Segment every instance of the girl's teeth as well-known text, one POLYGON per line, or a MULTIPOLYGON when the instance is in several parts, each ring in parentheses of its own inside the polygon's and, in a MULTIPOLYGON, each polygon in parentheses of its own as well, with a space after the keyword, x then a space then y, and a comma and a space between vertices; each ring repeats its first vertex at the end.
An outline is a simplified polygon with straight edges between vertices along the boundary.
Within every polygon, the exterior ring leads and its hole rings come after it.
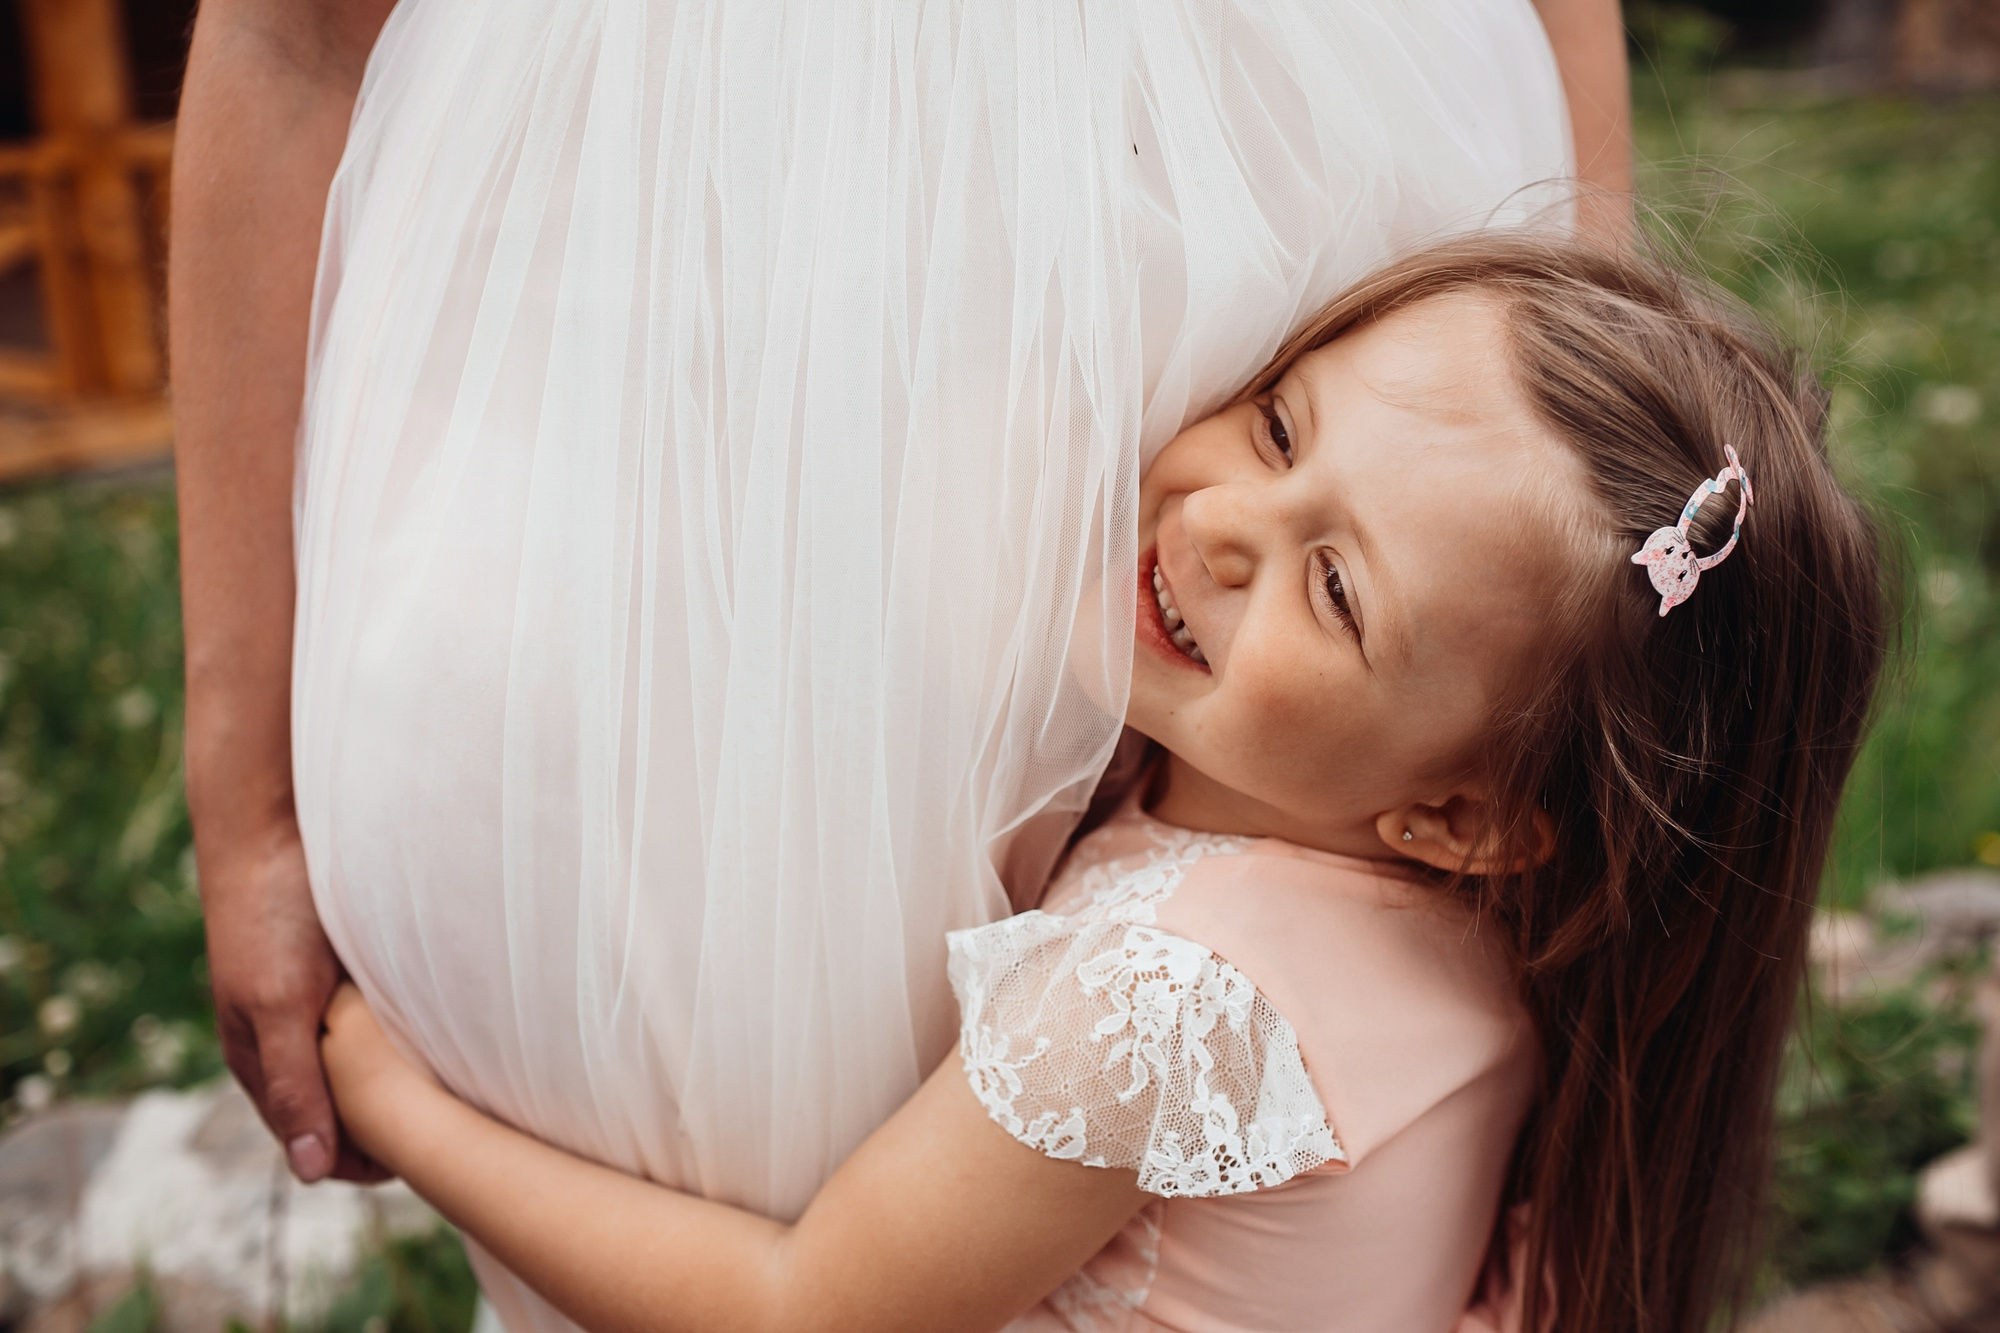
POLYGON ((1198 664, 1207 665, 1207 659, 1195 642, 1191 633, 1183 623, 1183 618, 1167 592, 1163 576, 1156 565, 1152 578, 1157 603, 1164 623, 1170 633, 1171 642, 1198 664))

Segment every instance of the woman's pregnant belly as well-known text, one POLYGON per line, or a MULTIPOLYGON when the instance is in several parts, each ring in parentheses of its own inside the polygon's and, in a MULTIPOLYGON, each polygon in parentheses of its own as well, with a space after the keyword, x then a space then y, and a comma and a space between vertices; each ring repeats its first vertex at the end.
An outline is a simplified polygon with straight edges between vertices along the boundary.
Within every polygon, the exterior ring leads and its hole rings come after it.
POLYGON ((1524 221, 1549 202, 1527 188, 1568 174, 1566 134, 1555 69, 1527 0, 1345 3, 1078 5, 1071 1, 902 6, 436 0, 399 7, 377 52, 329 211, 302 458, 294 747, 299 806, 320 910, 342 956, 401 1034, 460 1092, 546 1138, 625 1168, 788 1215, 950 1046, 942 935, 1005 910, 995 851, 1038 810, 1073 802, 1116 736, 1130 628, 1121 606, 1093 609, 1093 589, 1131 585, 1133 493, 1143 458, 1260 364, 1294 322, 1394 251, 1451 229, 1524 221))

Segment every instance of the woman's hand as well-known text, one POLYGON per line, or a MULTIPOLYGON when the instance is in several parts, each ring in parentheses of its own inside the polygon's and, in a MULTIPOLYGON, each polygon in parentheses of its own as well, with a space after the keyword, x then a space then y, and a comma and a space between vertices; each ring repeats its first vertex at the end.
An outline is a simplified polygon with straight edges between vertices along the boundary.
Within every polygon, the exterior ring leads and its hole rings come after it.
MULTIPOLYGON (((260 821, 241 818, 214 820, 213 788, 203 788, 194 775, 205 739, 190 728, 190 798, 202 811, 198 819, 201 891, 214 1007, 225 1060, 285 1149, 293 1172, 308 1184, 331 1175, 350 1180, 377 1181, 386 1174, 340 1135, 316 1047, 325 1007, 342 974, 315 912, 297 829, 288 812, 260 821)), ((237 753, 234 774, 241 778, 256 765, 237 753)))
POLYGON ((428 1071, 410 1060, 394 1045, 353 983, 342 983, 335 992, 327 1010, 320 1054, 344 1130, 364 1152, 396 1171, 402 1148, 427 1115, 449 1096, 428 1071))

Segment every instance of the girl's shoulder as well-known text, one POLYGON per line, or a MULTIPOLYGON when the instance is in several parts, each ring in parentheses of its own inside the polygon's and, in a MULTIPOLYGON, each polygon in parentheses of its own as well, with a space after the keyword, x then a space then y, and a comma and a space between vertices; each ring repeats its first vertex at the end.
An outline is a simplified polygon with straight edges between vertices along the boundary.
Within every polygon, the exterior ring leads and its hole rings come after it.
MULTIPOLYGON (((1331 1137, 1296 1160, 1305 1169, 1350 1167, 1445 1100, 1473 1089, 1491 1098, 1499 1115, 1526 1107, 1539 1050, 1500 949, 1471 914, 1424 883, 1389 866, 1264 839, 1198 833, 1154 821, 1134 804, 1078 844, 1051 886, 1042 908, 954 938, 953 970, 962 1000, 982 986, 1021 1001, 1005 1019, 1006 1004, 986 1006, 987 1023, 967 1027, 967 1037, 1000 1038, 1016 1056, 1039 1045, 1037 1060, 1052 1061, 1069 1037, 1049 1027, 1049 1016, 1074 1007, 1084 1051, 1061 1057, 1079 1066, 1102 1053, 1094 1031, 1176 994, 1222 996, 1216 1014, 1269 1028, 1242 1048, 1269 1052, 1296 1048, 1305 1097, 1331 1137), (1094 988, 1096 1006, 1071 1003, 1094 988)), ((1270 1097, 1272 1077, 1285 1084, 1279 1063, 1238 1074, 1244 1095, 1270 1097)), ((1200 1004, 1178 1004, 1176 1022, 1191 1014, 1215 1033, 1200 1004)), ((1210 1063, 1219 1052, 1204 1046, 1189 1058, 1210 1063)))
POLYGON ((1293 1024, 1306 1066, 1353 1163, 1359 1161, 1434 1107, 1470 1090, 1493 1098, 1496 1110, 1527 1107, 1538 1063, 1540 1046, 1497 933, 1464 906, 1424 880, 1375 864, 1264 839, 1231 854, 1192 859, 1156 913, 1158 927, 1200 942, 1253 979, 1262 995, 1293 1024))

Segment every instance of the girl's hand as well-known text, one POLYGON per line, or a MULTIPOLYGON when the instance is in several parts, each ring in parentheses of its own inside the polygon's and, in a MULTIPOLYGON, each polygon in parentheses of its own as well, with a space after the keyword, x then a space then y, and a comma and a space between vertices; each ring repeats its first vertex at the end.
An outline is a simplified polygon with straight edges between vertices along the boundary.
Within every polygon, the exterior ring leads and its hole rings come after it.
POLYGON ((421 1118, 426 1107, 447 1095, 427 1070, 409 1060, 394 1046, 353 983, 344 981, 335 992, 326 1011, 320 1053, 343 1128, 364 1152, 394 1170, 399 1146, 421 1118))

